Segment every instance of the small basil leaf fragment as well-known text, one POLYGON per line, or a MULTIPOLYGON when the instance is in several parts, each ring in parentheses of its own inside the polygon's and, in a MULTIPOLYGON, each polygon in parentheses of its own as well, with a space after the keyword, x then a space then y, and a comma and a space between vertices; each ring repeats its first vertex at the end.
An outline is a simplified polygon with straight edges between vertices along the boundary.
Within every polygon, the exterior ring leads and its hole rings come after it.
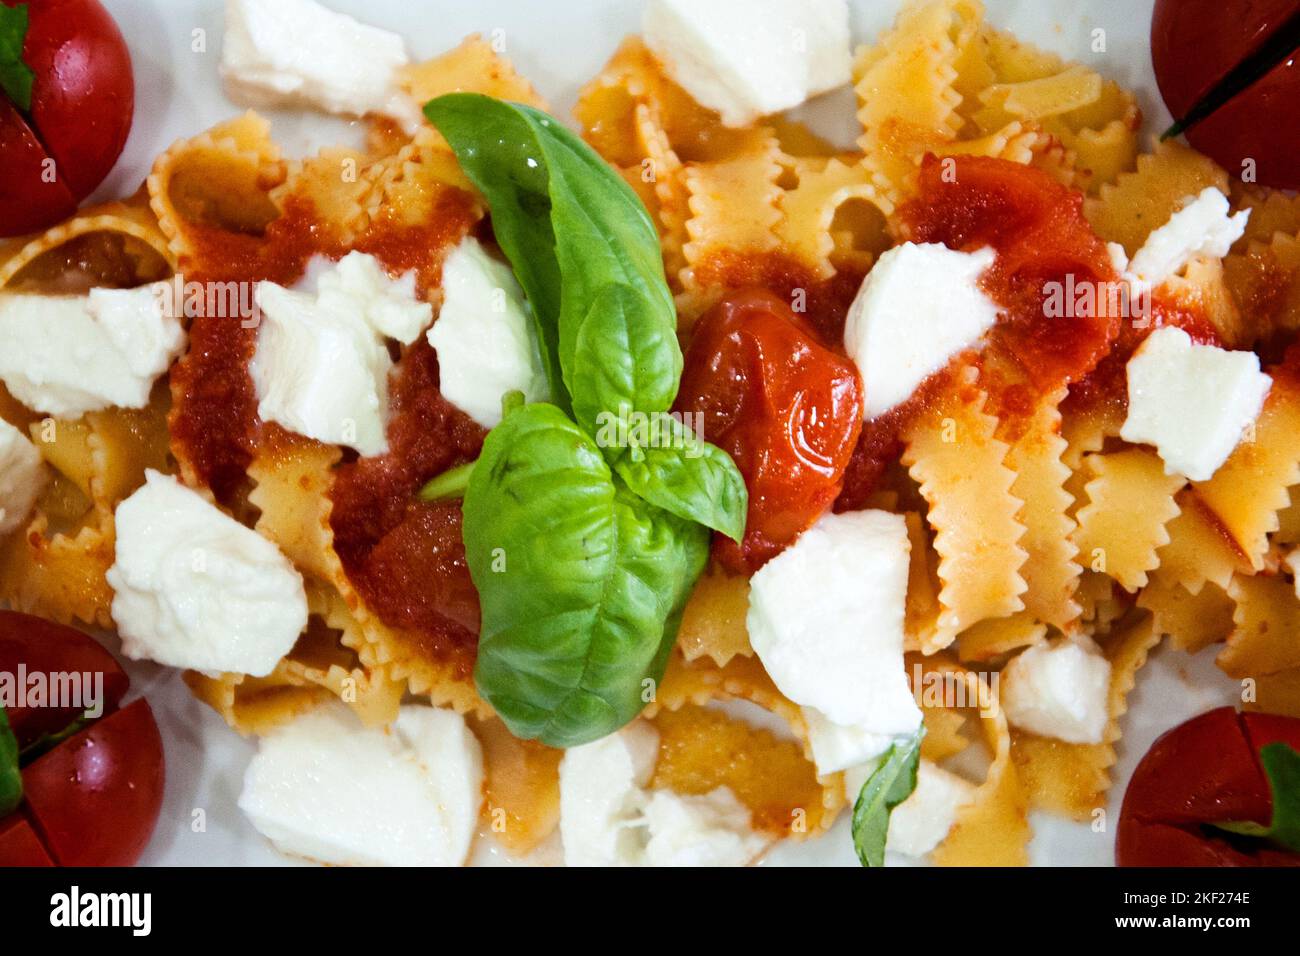
POLYGON ((1272 819, 1268 827, 1250 821, 1214 823, 1215 827, 1235 834, 1263 839, 1293 852, 1300 852, 1300 753, 1286 743, 1274 742, 1260 748, 1260 761, 1271 788, 1272 804, 1272 819))
POLYGON ((883 867, 890 816, 893 810, 913 793, 915 789, 920 758, 920 746, 926 729, 921 725, 913 736, 891 746, 876 769, 863 786, 854 806, 851 824, 854 846, 862 865, 868 867, 883 867))
POLYGON ((514 410, 489 434, 464 496, 464 530, 469 568, 481 598, 482 620, 475 676, 477 687, 516 736, 558 747, 575 746, 610 734, 639 714, 662 675, 689 591, 708 559, 708 532, 702 526, 683 521, 636 497, 615 477, 591 438, 555 406, 537 404, 514 410))
POLYGON ((34 73, 21 58, 29 25, 27 5, 7 6, 0 4, 0 90, 20 109, 25 112, 30 111, 34 73))
POLYGON ((5 708, 0 705, 0 818, 9 813, 21 803, 23 790, 19 758, 19 747, 15 736, 10 726, 5 708))

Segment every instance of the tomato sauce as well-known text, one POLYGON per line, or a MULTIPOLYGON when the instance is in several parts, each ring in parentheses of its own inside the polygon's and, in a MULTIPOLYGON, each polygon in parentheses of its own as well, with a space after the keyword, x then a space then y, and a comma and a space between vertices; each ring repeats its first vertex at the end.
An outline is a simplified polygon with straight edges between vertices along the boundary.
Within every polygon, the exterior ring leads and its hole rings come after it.
MULTIPOLYGON (((429 653, 474 646, 478 627, 478 603, 465 564, 458 506, 425 504, 415 498, 420 486, 446 468, 477 457, 485 432, 440 395, 436 354, 422 337, 401 356, 390 381, 389 453, 371 459, 349 460, 338 469, 332 494, 335 545, 351 582, 371 610, 388 625, 409 630, 429 653)), ((426 296, 440 285, 442 255, 470 232, 479 216, 471 195, 448 187, 437 196, 428 221, 407 225, 381 215, 355 242, 344 248, 321 223, 314 207, 301 197, 289 197, 281 215, 259 235, 200 225, 187 226, 196 250, 184 267, 186 280, 203 283, 272 281, 290 286, 301 279, 312 256, 338 258, 353 249, 373 254, 394 274, 416 271, 418 293, 426 296)), ((222 503, 230 503, 248 486, 246 471, 269 429, 257 416, 257 397, 248 366, 256 350, 257 332, 244 317, 198 314, 191 322, 189 351, 171 372, 175 405, 170 423, 173 444, 222 503)))

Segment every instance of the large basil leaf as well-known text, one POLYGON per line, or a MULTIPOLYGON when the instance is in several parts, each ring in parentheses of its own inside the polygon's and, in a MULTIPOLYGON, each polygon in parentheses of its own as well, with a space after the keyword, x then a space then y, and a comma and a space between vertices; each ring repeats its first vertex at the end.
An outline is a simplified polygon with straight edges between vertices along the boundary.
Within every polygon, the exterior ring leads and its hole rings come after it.
POLYGON ((464 531, 468 562, 482 602, 482 623, 475 675, 477 686, 515 735, 559 747, 575 746, 607 735, 633 719, 649 699, 647 681, 659 681, 687 598, 707 559, 708 537, 705 528, 673 517, 630 493, 614 476, 593 441, 555 406, 533 405, 513 410, 489 436, 469 482, 464 502, 464 531))
POLYGON ((852 835, 856 851, 863 866, 872 867, 883 866, 889 822, 892 811, 915 791, 920 755, 920 745, 926 731, 923 724, 913 736, 890 747, 877 768, 865 783, 854 805, 851 823, 852 835))

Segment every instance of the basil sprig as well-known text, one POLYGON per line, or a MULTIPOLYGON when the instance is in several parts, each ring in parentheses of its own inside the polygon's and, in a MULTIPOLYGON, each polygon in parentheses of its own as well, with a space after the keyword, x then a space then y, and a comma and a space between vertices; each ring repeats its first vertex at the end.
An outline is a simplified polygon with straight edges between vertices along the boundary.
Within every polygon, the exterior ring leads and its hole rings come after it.
POLYGON ((1272 800, 1272 820, 1267 827, 1251 821, 1213 823, 1215 827, 1236 834, 1266 840, 1292 852, 1300 852, 1300 753, 1284 742, 1273 742, 1260 749, 1260 762, 1270 784, 1272 800))
MULTIPOLYGON (((456 93, 426 103, 425 113, 454 149, 465 172, 487 199, 495 235, 528 297, 552 397, 591 436, 601 436, 608 421, 632 415, 665 422, 679 386, 683 360, 676 334, 676 310, 665 279, 657 230, 646 209, 630 186, 586 144, 551 116, 533 108, 477 94, 456 93)), ((610 465, 637 495, 684 520, 698 522, 738 540, 742 537, 748 500, 743 479, 730 457, 683 427, 659 430, 666 440, 648 447, 631 440, 597 443, 610 465)))
POLYGON ((920 757, 920 746, 926 729, 921 725, 914 735, 891 746, 876 769, 864 784, 854 805, 851 826, 855 849, 863 866, 870 867, 883 866, 890 817, 893 810, 915 791, 920 757))
POLYGON ((515 735, 564 748, 604 737, 632 719, 650 701, 667 662, 687 597, 707 560, 710 528, 741 539, 748 503, 743 479, 729 457, 669 416, 683 370, 673 298, 665 280, 656 227, 634 191, 590 148, 545 112, 476 94, 450 94, 427 103, 424 112, 445 137, 491 209, 493 232, 527 295, 554 404, 524 405, 519 395, 507 397, 502 422, 489 434, 478 462, 432 481, 423 491, 425 498, 447 498, 462 491, 467 561, 480 597, 482 620, 475 676, 477 687, 515 735), (613 429, 619 440, 610 441, 608 424, 633 417, 654 422, 654 429, 613 429))
POLYGON ((12 7, 0 4, 0 90, 21 110, 30 111, 34 73, 21 57, 29 25, 28 9, 25 4, 12 7))
POLYGON ((10 726, 5 708, 0 704, 0 817, 5 816, 21 803, 23 791, 17 740, 10 726))

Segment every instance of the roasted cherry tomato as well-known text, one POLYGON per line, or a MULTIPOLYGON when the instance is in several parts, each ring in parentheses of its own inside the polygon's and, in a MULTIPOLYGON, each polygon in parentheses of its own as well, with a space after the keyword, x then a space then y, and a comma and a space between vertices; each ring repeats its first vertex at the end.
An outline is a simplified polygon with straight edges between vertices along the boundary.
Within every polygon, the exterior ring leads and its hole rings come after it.
POLYGON ((776 296, 760 289, 733 293, 699 321, 688 349, 676 410, 702 414, 705 436, 731 454, 746 481, 750 497, 747 531, 742 545, 715 535, 715 556, 736 573, 750 573, 782 550, 834 503, 862 425, 862 391, 855 367, 849 360, 820 343, 810 324, 776 296))
POLYGON ((29 22, 22 43, 22 63, 33 75, 30 103, 16 103, 6 99, 0 106, 0 235, 15 235, 43 228, 65 217, 106 178, 124 147, 133 119, 134 85, 131 61, 124 39, 110 15, 97 0, 0 0, 7 8, 26 7, 29 22))
MULTIPOLYGON (((1181 119, 1237 66, 1256 53, 1289 18, 1300 10, 1300 0, 1158 0, 1151 33, 1152 60, 1161 92, 1173 116, 1181 119)), ((1253 160, 1258 183, 1281 188, 1300 188, 1300 128, 1293 120, 1295 105, 1300 98, 1300 55, 1291 55, 1185 133, 1194 147, 1214 158, 1232 174, 1241 176, 1246 160, 1253 160)))
POLYGON ((109 653, 82 632, 23 614, 0 610, 0 676, 8 690, 0 702, 5 704, 17 760, 0 739, 0 777, 7 779, 20 767, 21 803, 0 820, 0 866, 39 865, 130 865, 138 859, 155 827, 163 799, 164 761, 161 739, 148 703, 142 699, 118 709, 128 686, 127 676, 109 653))
POLYGON ((1136 769, 1125 794, 1116 841, 1116 863, 1122 866, 1300 866, 1300 856, 1257 840, 1239 839, 1209 824, 1250 821, 1266 826, 1272 818, 1271 789, 1258 760, 1260 747, 1280 741, 1300 750, 1300 720, 1264 714, 1240 714, 1230 707, 1205 713, 1171 730, 1158 739, 1136 769))

